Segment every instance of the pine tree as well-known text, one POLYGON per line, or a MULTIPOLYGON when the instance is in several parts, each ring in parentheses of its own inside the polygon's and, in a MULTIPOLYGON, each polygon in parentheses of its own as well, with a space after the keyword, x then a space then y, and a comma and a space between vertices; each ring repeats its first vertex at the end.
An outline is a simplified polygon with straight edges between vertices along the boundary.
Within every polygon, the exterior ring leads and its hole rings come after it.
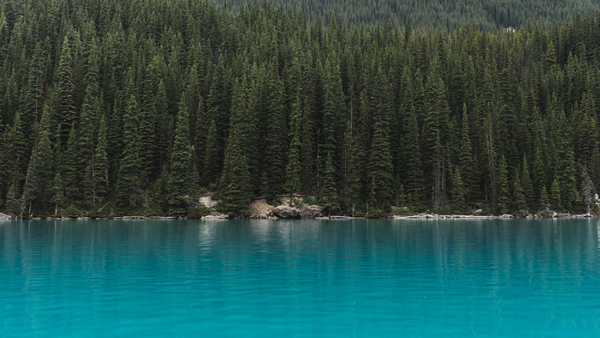
POLYGON ((406 166, 407 179, 406 181, 407 191, 409 195, 409 203, 416 208, 420 208, 423 201, 423 173, 421 163, 420 140, 415 110, 414 106, 411 110, 408 128, 409 132, 405 137, 406 152, 408 155, 406 166))
POLYGON ((21 204, 17 196, 19 189, 18 182, 12 182, 9 188, 6 198, 6 211, 12 215, 17 216, 21 214, 21 204))
POLYGON ((107 126, 105 116, 102 115, 99 128, 97 142, 94 154, 94 175, 92 199, 94 206, 97 198, 101 200, 107 196, 109 180, 109 163, 107 147, 107 126))
POLYGON ((94 194, 96 177, 95 176, 95 159, 96 127, 95 129, 97 111, 99 104, 98 100, 94 94, 94 85, 88 85, 81 112, 80 119, 80 127, 78 145, 78 168, 83 174, 83 191, 85 199, 90 204, 94 204, 94 194))
POLYGON ((37 203, 39 210, 45 210, 45 207, 52 197, 51 192, 53 173, 53 167, 54 156, 52 148, 51 135, 51 119, 52 109, 50 100, 47 100, 44 106, 42 116, 39 127, 39 140, 37 144, 37 154, 34 166, 35 179, 35 190, 33 193, 32 200, 37 203))
MULTIPOLYGON (((364 173, 367 166, 367 143, 368 137, 367 114, 364 110, 360 108, 356 125, 355 127, 352 119, 348 122, 347 140, 349 151, 349 160, 348 185, 347 193, 349 197, 349 201, 352 211, 353 216, 355 212, 356 204, 360 201, 364 184, 364 173)), ((362 103, 361 107, 365 105, 362 103)))
POLYGON ((552 184, 551 191, 551 202, 552 208, 556 211, 562 211, 561 197, 561 193, 559 184, 557 179, 555 178, 552 184))
POLYGON ((500 161, 499 173, 498 186, 499 197, 498 195, 498 202, 502 213, 506 213, 509 211, 510 203, 510 191, 508 181, 508 173, 506 161, 503 155, 500 161))
POLYGON ((526 158, 524 158, 523 165, 523 167, 521 175, 521 182, 526 200, 527 205, 532 207, 535 203, 534 200, 535 200, 532 182, 531 181, 529 172, 526 158))
POLYGON ((64 196, 64 187, 61 174, 60 171, 56 171, 55 174, 52 188, 53 196, 51 199, 51 204, 52 202, 55 206, 54 214, 58 216, 58 209, 64 202, 65 197, 64 196))
POLYGON ((251 179, 248 164, 248 160, 244 150, 245 137, 243 132, 247 118, 245 109, 238 106, 242 102, 236 102, 232 104, 233 113, 231 120, 232 124, 226 150, 223 174, 220 185, 221 194, 229 211, 235 214, 244 214, 250 202, 252 193, 251 179))
POLYGON ((528 213, 527 209, 527 205, 520 179, 518 171, 515 171, 514 185, 513 190, 513 196, 514 206, 516 210, 520 213, 528 213))
POLYGON ((67 147, 64 154, 64 163, 62 172, 64 181, 65 193, 66 198, 74 201, 81 198, 80 194, 81 174, 81 169, 79 166, 79 150, 77 133, 74 122, 71 127, 67 144, 67 147))
POLYGON ((140 164, 139 155, 139 107, 137 101, 132 94, 127 102, 127 105, 123 119, 123 148, 118 174, 116 190, 118 205, 123 208, 137 207, 135 201, 138 193, 139 185, 140 164))
MULTIPOLYGON (((560 174, 561 173, 559 178, 554 178, 558 180, 558 191, 560 194, 560 207, 561 205, 565 211, 572 211, 572 201, 574 201, 576 196, 576 174, 574 154, 573 149, 569 148, 565 153, 565 155, 562 159, 560 174)), ((551 187, 551 194, 553 194, 554 189, 551 187)), ((551 196, 554 200, 554 195, 551 196)))
POLYGON ((540 210, 545 211, 550 209, 551 208, 549 195, 545 186, 543 186, 541 191, 540 202, 540 210))
POLYGON ((70 131, 75 122, 77 116, 76 111, 74 106, 75 92, 72 58, 70 43, 68 36, 65 36, 62 46, 62 50, 60 54, 60 59, 57 71, 57 86, 56 90, 57 100, 57 122, 61 127, 63 133, 61 136, 61 144, 66 145, 68 140, 70 131))
POLYGON ((585 204, 588 214, 591 214, 594 203, 594 198, 596 194, 595 188, 593 183, 590 177, 587 166, 585 164, 582 169, 581 178, 582 176, 582 186, 581 190, 584 204, 585 204))
POLYGON ((455 173, 452 194, 453 200, 452 202, 454 210, 459 211, 457 212, 463 213, 468 210, 465 199, 466 192, 461 176, 459 168, 457 166, 455 173))
MULTIPOLYGON (((327 60, 325 64, 325 87, 322 136, 321 149, 326 159, 328 155, 333 158, 338 151, 339 144, 341 140, 339 126, 339 122, 345 114, 346 105, 345 104, 345 97, 342 88, 342 83, 339 64, 338 63, 337 56, 334 51, 327 60)), ((337 168, 334 161, 332 165, 337 168)))
POLYGON ((32 200, 35 196, 36 188, 38 184, 38 178, 35 171, 36 167, 37 155, 37 141, 38 143, 37 122, 34 131, 34 144, 32 152, 27 169, 21 200, 20 211, 19 217, 22 218, 26 208, 27 208, 27 215, 30 215, 32 208, 32 200))
POLYGON ((388 205, 392 197, 393 179, 393 170, 392 159, 390 151, 388 113, 386 103, 382 97, 375 112, 375 123, 369 161, 370 165, 370 174, 372 185, 370 190, 375 192, 376 196, 373 202, 382 209, 388 205))
POLYGON ((534 201, 532 201, 532 205, 536 205, 539 200, 538 200, 541 196, 541 191, 542 187, 546 186, 546 182, 545 175, 546 175, 541 153, 541 144, 537 146, 536 145, 536 149, 534 153, 533 174, 533 183, 534 197, 534 201))
POLYGON ((460 151, 460 160, 462 176, 465 183, 466 195, 467 200, 472 198, 472 194, 476 188, 475 180, 472 174, 473 172, 474 164, 472 154, 473 151, 470 138, 469 123, 469 118, 466 104, 463 103, 462 127, 460 151))
POLYGON ((220 165, 219 164, 219 149, 216 122, 212 119, 208 131, 206 143, 204 176, 205 176, 204 180, 205 184, 214 183, 217 179, 219 172, 220 165))
POLYGON ((590 175, 590 177, 595 186, 599 186, 600 184, 600 154, 599 147, 595 147, 591 157, 589 169, 590 175))
POLYGON ((265 188, 270 194, 274 194, 282 192, 285 181, 285 167, 286 163, 285 158, 287 146, 286 141, 287 132, 286 119, 283 102, 283 83, 279 78, 277 72, 276 65, 274 62, 270 71, 267 86, 269 131, 266 140, 267 144, 266 148, 265 161, 266 167, 265 171, 267 179, 265 188))
POLYGON ((300 95, 297 95, 291 112, 290 131, 290 144, 288 154, 288 159, 286 169, 286 182, 285 189, 287 193, 292 194, 299 192, 302 186, 301 179, 301 168, 300 153, 302 145, 300 140, 301 140, 302 127, 301 123, 302 119, 300 95))
MULTIPOLYGON (((140 176, 141 177, 143 186, 147 186, 149 181, 156 175, 158 165, 157 161, 158 159, 156 145, 156 131, 155 129, 157 124, 156 117, 157 109, 155 101, 144 106, 140 114, 140 125, 139 129, 140 141, 140 161, 144 164, 140 176)), ((148 98, 146 99, 149 101, 152 99, 148 98)))
POLYGON ((447 103, 444 94, 444 86, 442 80, 437 77, 435 64, 429 76, 426 89, 428 100, 426 107, 427 113, 425 119, 423 140, 425 159, 427 186, 431 188, 431 201, 434 207, 439 208, 444 207, 446 203, 446 197, 444 164, 444 133, 442 129, 446 127, 447 103))
POLYGON ((168 180, 167 189, 169 193, 168 201, 169 205, 169 215, 178 216, 186 215, 187 209, 187 202, 184 196, 188 191, 189 187, 188 177, 191 157, 191 151, 189 127, 189 116, 187 99, 184 91, 179 104, 179 110, 177 118, 177 123, 175 131, 175 137, 171 159, 171 172, 168 180))
POLYGON ((328 151, 325 166, 323 184, 323 196, 326 201, 326 205, 325 205, 328 209, 329 215, 331 215, 331 211, 338 205, 337 200, 338 197, 335 180, 335 170, 332 163, 331 153, 328 151))
MULTIPOLYGON (((161 164, 168 163, 170 156, 169 150, 170 144, 170 137, 168 127, 170 122, 168 110, 168 102, 165 84, 162 80, 159 83, 155 101, 154 102, 152 108, 156 119, 155 122, 155 132, 156 152, 155 156, 157 159, 157 166, 156 170, 160 170, 161 164)), ((146 133, 148 130, 144 130, 146 133)))

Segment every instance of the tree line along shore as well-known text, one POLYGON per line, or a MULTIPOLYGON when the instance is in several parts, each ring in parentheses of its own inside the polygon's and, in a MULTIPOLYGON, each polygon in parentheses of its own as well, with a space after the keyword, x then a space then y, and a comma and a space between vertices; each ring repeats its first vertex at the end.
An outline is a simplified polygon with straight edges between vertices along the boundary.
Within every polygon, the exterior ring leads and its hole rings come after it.
POLYGON ((200 217, 212 211, 197 201, 210 191, 218 212, 248 217, 250 202, 257 197, 310 195, 310 204, 324 206, 329 214, 377 217, 399 212, 409 215, 420 212, 468 214, 479 208, 486 214, 587 213, 596 211, 595 187, 600 184, 600 158, 597 122, 600 111, 600 22, 595 14, 577 15, 558 24, 533 21, 514 29, 491 33, 472 24, 447 31, 440 28, 413 28, 412 24, 371 26, 333 19, 309 23, 304 12, 257 2, 239 7, 236 14, 211 2, 154 0, 24 1, 0 1, 0 211, 20 217, 104 217, 126 215, 200 217))

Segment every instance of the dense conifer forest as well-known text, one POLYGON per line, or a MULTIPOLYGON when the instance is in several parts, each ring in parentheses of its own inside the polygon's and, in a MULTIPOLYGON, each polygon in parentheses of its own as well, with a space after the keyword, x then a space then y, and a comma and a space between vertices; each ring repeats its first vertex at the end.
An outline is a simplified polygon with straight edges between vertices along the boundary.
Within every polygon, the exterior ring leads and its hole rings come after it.
POLYGON ((244 213, 252 197, 301 194, 308 195, 337 214, 382 215, 395 206, 416 210, 470 211, 475 202, 496 213, 524 213, 545 210, 580 212, 593 205, 594 187, 600 185, 600 156, 597 125, 600 109, 600 22, 594 12, 555 25, 534 20, 514 31, 486 32, 474 24, 447 32, 440 28, 417 29, 407 25, 360 26, 343 21, 309 24, 304 13, 264 4, 241 6, 236 14, 207 1, 129 0, 2 0, 0 11, 0 209, 15 215, 113 215, 117 214, 196 215, 191 200, 209 191, 222 200, 219 209, 235 214, 244 213))
MULTIPOLYGON (((416 27, 425 27, 429 26, 440 27, 445 30, 452 30, 461 26, 474 23, 479 28, 493 32, 510 27, 516 28, 526 24, 530 21, 535 21, 560 23, 568 19, 572 19, 577 13, 584 13, 597 12, 600 8, 599 0, 475 0, 373 0, 369 1, 359 0, 271 0, 274 5, 282 4, 285 8, 295 8, 303 11, 311 24, 316 23, 319 19, 324 24, 328 25, 333 17, 350 23, 372 25, 384 25, 387 19, 391 25, 404 25, 410 21, 416 27)), ((246 0, 216 0, 221 7, 226 3, 229 9, 237 13, 244 4, 253 2, 246 0)))

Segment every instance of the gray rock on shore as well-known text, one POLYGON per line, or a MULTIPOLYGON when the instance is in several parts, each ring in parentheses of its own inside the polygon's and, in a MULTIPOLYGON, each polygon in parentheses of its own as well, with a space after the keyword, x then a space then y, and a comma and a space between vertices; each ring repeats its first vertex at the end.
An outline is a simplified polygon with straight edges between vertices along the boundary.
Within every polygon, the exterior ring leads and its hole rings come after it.
POLYGON ((12 216, 2 213, 0 213, 0 221, 3 221, 12 220, 12 216))
POLYGON ((284 219, 290 219, 299 218, 300 214, 299 210, 295 208, 286 206, 278 206, 273 209, 272 212, 275 216, 284 219))
POLYGON ((304 203, 302 203, 298 208, 300 216, 303 219, 314 219, 314 218, 322 216, 321 213, 324 208, 324 207, 317 205, 311 205, 304 203))

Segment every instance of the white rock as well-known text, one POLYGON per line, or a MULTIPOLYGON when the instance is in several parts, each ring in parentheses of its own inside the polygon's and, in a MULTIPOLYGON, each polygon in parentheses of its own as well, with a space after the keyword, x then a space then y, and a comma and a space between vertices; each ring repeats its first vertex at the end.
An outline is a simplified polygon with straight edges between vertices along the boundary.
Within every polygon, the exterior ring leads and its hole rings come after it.
POLYGON ((200 219, 205 220, 224 220, 229 218, 229 215, 223 214, 219 214, 221 215, 210 215, 204 216, 200 219))
POLYGON ((209 196, 199 197, 199 203, 203 205, 208 208, 212 209, 220 200, 214 200, 209 196))

